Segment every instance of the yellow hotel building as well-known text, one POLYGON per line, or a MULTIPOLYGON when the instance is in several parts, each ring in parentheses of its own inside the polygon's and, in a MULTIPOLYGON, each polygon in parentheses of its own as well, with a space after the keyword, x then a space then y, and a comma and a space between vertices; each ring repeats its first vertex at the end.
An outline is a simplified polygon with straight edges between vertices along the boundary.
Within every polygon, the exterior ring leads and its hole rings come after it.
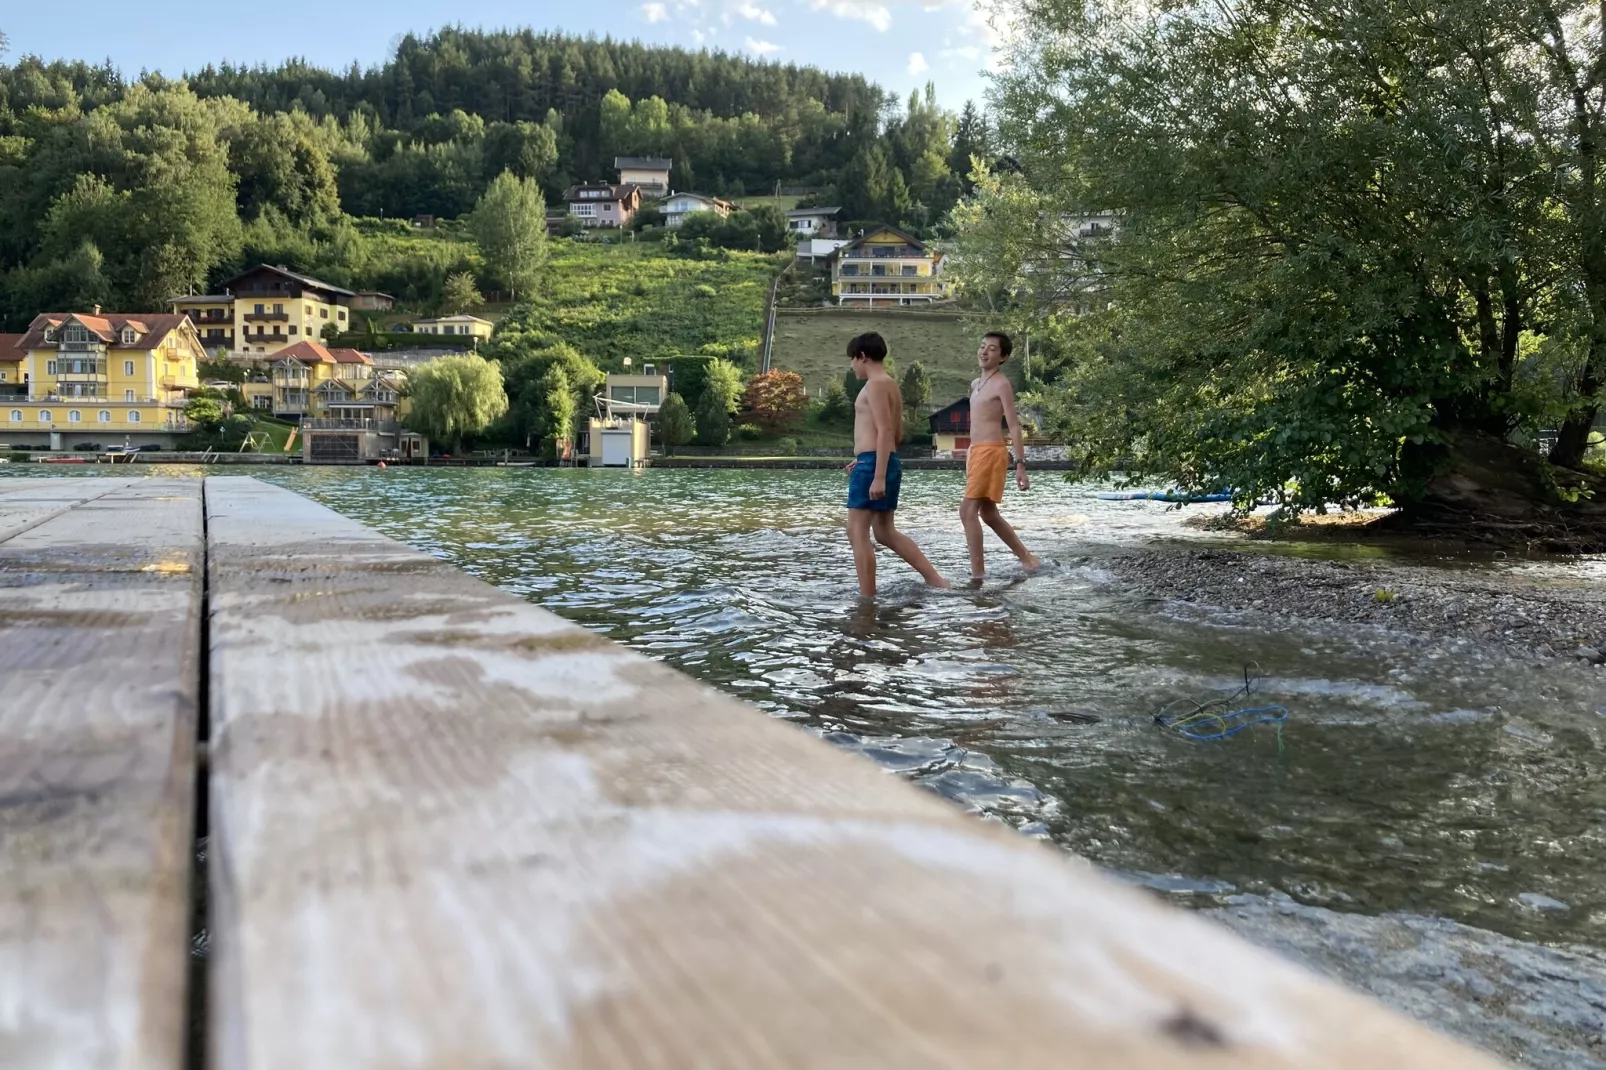
POLYGON ((260 265, 225 281, 217 294, 171 298, 172 311, 186 315, 194 323, 202 343, 210 352, 221 348, 240 355, 267 356, 304 341, 319 343, 330 333, 349 331, 351 305, 356 293, 280 266, 260 265))
POLYGON ((188 431, 183 414, 187 390, 199 386, 197 363, 206 354, 191 322, 183 315, 163 313, 102 314, 98 308, 88 313, 44 313, 34 318, 27 331, 8 348, 0 345, 0 440, 11 445, 43 445, 53 449, 72 449, 84 442, 171 445, 174 438, 188 431))
POLYGON ((940 255, 918 239, 892 227, 881 226, 842 246, 831 255, 832 291, 839 305, 865 307, 923 304, 946 298, 949 292, 947 282, 939 274, 940 255))

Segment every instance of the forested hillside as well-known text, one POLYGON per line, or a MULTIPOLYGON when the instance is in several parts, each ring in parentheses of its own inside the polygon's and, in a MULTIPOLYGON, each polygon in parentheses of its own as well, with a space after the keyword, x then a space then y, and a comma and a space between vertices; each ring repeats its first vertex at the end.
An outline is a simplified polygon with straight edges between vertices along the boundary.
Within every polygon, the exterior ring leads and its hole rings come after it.
POLYGON ((845 217, 930 229, 958 198, 972 151, 984 151, 985 129, 971 108, 960 119, 939 108, 932 92, 898 103, 863 78, 724 55, 544 34, 447 30, 422 39, 407 37, 384 66, 338 73, 290 62, 275 69, 201 68, 182 82, 151 75, 132 83, 111 67, 21 58, 0 68, 0 321, 14 330, 40 308, 84 306, 159 307, 170 294, 203 290, 244 264, 264 259, 330 275, 352 286, 396 287, 398 274, 438 269, 387 258, 352 217, 462 216, 503 170, 535 180, 551 203, 571 181, 610 178, 615 154, 673 155, 675 187, 728 195, 785 185, 817 188, 819 200, 843 204, 845 217))

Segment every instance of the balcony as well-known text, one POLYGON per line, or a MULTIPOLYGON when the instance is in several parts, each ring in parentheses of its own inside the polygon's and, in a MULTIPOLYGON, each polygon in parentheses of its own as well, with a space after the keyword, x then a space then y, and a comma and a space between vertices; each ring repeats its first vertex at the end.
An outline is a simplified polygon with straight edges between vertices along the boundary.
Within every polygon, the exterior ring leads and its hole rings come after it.
POLYGON ((393 434, 400 431, 400 422, 394 421, 363 419, 316 417, 303 420, 301 424, 303 430, 366 430, 393 434))
POLYGON ((249 322, 288 322, 290 317, 288 313, 282 312, 261 312, 251 311, 243 314, 243 319, 249 322))
POLYGON ((261 334, 248 334, 242 333, 239 339, 239 344, 243 346, 285 342, 289 340, 287 335, 281 332, 261 334))
POLYGON ((29 395, 27 384, 20 384, 0 383, 0 398, 26 399, 29 395))
POLYGON ((86 341, 61 341, 57 343, 58 352, 104 353, 107 344, 97 339, 91 339, 86 341))
POLYGON ((232 313, 218 312, 203 313, 199 312, 188 312, 186 314, 194 324, 199 326, 217 324, 232 325, 233 321, 232 313))

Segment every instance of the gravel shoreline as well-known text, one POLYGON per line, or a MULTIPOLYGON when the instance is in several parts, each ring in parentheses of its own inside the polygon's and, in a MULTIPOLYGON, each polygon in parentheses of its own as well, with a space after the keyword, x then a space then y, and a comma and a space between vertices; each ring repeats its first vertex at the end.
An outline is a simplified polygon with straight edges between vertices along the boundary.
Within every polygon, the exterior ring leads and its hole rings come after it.
POLYGON ((1158 547, 1116 553, 1104 564, 1132 593, 1232 610, 1250 610, 1277 616, 1368 625, 1431 639, 1461 638, 1493 644, 1518 657, 1565 660, 1599 668, 1606 664, 1606 583, 1562 583, 1501 568, 1431 566, 1390 559, 1360 562, 1299 557, 1269 552, 1262 546, 1246 545, 1242 549, 1158 547))

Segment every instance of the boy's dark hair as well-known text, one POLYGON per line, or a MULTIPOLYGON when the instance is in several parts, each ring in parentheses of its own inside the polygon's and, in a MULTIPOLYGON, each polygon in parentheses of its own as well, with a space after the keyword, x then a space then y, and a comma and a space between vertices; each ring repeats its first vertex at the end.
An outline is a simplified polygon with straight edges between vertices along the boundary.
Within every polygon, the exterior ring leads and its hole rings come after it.
POLYGON ((886 342, 880 334, 872 331, 861 334, 850 340, 847 346, 847 355, 851 358, 862 356, 868 359, 878 362, 884 361, 888 352, 886 342))
POLYGON ((989 331, 984 335, 984 339, 991 338, 997 340, 1003 357, 1007 359, 1012 355, 1013 347, 1013 342, 1009 335, 1001 331, 989 331))

